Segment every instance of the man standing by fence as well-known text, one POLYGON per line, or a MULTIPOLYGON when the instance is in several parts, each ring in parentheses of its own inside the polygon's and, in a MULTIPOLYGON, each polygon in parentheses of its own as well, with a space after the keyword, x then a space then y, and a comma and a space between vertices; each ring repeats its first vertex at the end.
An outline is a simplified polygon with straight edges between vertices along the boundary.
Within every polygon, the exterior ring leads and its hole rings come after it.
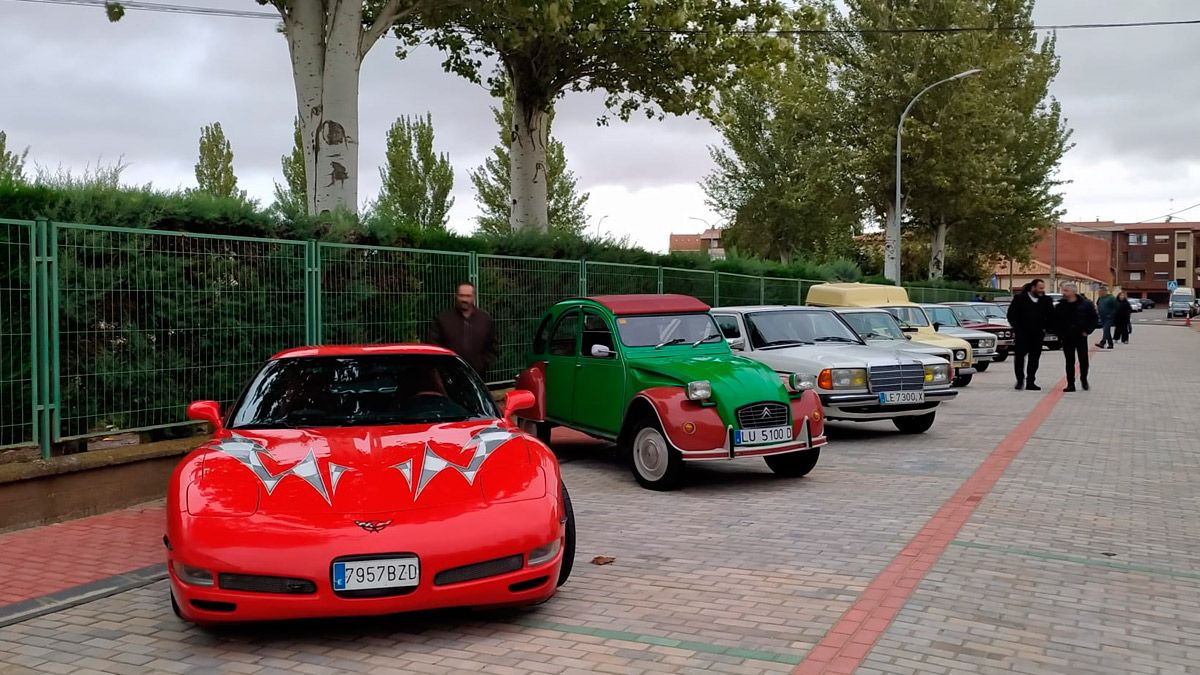
POLYGON ((455 306, 440 313, 431 324, 426 341, 452 350, 464 359, 479 375, 486 382, 487 373, 495 364, 498 359, 498 342, 492 317, 486 312, 476 306, 476 294, 474 284, 463 282, 457 285, 455 306))
POLYGON ((1036 376, 1039 366, 1045 333, 1052 321, 1053 303, 1045 294, 1045 285, 1043 280, 1035 279, 1014 296, 1007 313, 1007 317, 1015 334, 1015 346, 1014 367, 1016 379, 1016 389, 1041 390, 1036 383, 1036 376))

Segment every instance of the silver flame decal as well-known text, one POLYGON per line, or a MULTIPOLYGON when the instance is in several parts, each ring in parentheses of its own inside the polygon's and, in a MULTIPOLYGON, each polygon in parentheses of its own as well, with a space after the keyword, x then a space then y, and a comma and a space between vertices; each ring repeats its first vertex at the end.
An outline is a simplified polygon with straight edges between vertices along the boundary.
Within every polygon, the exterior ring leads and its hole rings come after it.
POLYGON ((446 470, 454 470, 463 476, 469 485, 473 485, 476 476, 485 461, 497 448, 518 435, 499 426, 493 426, 484 429, 475 434, 463 449, 473 449, 473 454, 465 467, 452 463, 433 452, 432 448, 426 443, 422 462, 421 473, 414 495, 414 500, 419 498, 420 494, 437 475, 446 470))
MULTIPOLYGON (((220 441, 213 448, 229 455, 252 471, 270 494, 285 477, 293 475, 307 482, 327 503, 331 504, 331 498, 320 475, 319 467, 314 454, 311 450, 304 459, 290 468, 274 474, 263 464, 262 455, 269 455, 269 450, 255 440, 234 434, 232 438, 220 441)), ((331 481, 335 486, 337 479, 332 477, 335 465, 330 465, 331 481)), ((342 470, 337 472, 338 479, 346 467, 336 467, 342 470)))
MULTIPOLYGON (((255 440, 236 434, 213 445, 213 449, 229 455, 251 471, 261 482, 269 494, 288 476, 296 476, 310 485, 331 506, 331 496, 344 474, 356 469, 329 462, 329 491, 322 479, 313 450, 300 463, 274 474, 263 464, 262 456, 271 454, 267 448, 255 440)), ((415 488, 414 502, 435 476, 446 470, 455 470, 472 485, 484 462, 497 448, 518 435, 495 424, 474 434, 463 449, 474 450, 466 466, 457 465, 435 454, 429 444, 425 443, 420 476, 415 488)), ((400 472, 411 488, 413 484, 413 460, 409 459, 389 467, 400 472)))

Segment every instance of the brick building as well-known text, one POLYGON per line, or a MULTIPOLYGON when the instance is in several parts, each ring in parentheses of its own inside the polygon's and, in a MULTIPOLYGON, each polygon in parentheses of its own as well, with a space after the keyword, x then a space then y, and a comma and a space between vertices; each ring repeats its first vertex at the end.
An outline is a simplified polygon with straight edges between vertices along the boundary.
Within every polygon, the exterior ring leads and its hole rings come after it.
POLYGON ((722 233, 720 228, 710 228, 699 234, 670 234, 668 252, 688 252, 705 254, 714 259, 724 259, 724 249, 722 245, 722 233))
POLYGON ((1195 287, 1200 285, 1200 222, 1172 222, 1127 224, 1101 221, 1088 223, 1060 223, 1060 240, 1058 249, 1060 261, 1064 251, 1061 235, 1065 231, 1103 241, 1108 249, 1111 262, 1113 284, 1122 288, 1132 297, 1148 297, 1158 302, 1165 302, 1168 297, 1167 284, 1173 280, 1180 286, 1195 287))

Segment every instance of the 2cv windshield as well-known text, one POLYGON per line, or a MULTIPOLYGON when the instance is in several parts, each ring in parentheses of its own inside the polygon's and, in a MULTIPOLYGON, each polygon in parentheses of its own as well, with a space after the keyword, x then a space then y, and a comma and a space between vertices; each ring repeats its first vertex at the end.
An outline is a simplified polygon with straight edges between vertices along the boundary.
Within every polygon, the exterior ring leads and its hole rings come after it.
POLYGON ((618 317, 616 321, 618 330, 622 343, 629 347, 661 347, 683 344, 694 345, 720 341, 721 334, 711 316, 706 313, 629 316, 618 317))

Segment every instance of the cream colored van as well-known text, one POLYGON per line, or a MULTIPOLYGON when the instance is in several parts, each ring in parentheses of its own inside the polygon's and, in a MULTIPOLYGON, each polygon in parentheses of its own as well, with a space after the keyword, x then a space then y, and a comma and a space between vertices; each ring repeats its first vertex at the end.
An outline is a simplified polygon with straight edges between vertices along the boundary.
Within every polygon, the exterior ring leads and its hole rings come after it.
POLYGON ((970 344, 965 340, 938 333, 921 307, 910 301, 907 292, 903 287, 886 285, 854 283, 828 283, 811 286, 807 294, 806 305, 832 307, 873 307, 885 309, 899 320, 906 333, 911 335, 913 341, 948 349, 954 355, 955 386, 964 387, 969 384, 975 372, 970 344))

